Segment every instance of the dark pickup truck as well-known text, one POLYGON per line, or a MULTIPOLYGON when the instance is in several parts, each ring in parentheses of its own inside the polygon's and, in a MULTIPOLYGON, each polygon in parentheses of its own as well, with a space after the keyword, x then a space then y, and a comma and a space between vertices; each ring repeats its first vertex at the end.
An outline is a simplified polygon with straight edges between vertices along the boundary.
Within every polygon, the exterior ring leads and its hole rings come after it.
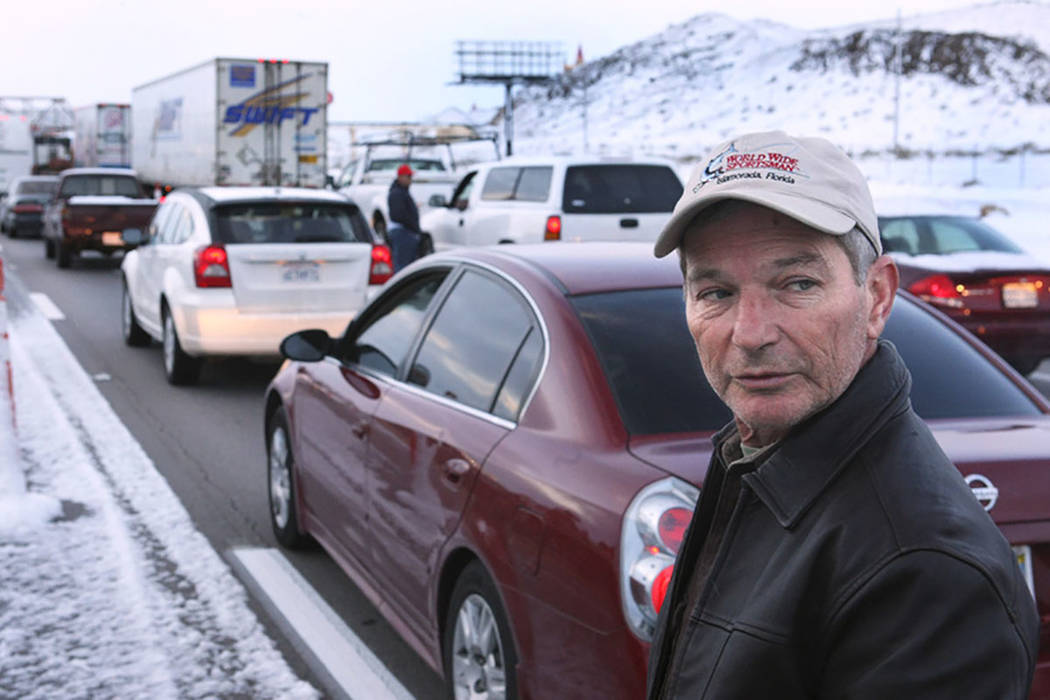
POLYGON ((68 268, 74 257, 86 250, 94 250, 108 256, 114 252, 133 248, 139 237, 133 234, 125 237, 125 232, 131 230, 144 231, 159 201, 146 196, 133 170, 106 168, 72 168, 61 173, 55 197, 45 208, 43 233, 46 257, 55 259, 59 268, 68 268))

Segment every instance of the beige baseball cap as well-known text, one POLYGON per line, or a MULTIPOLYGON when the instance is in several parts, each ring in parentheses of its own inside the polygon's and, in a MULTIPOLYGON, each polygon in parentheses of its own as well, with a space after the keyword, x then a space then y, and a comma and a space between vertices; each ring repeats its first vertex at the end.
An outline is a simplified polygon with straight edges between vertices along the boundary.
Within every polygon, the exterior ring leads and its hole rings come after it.
POLYGON ((655 257, 664 257, 680 246, 685 230, 698 213, 719 201, 733 199, 748 201, 780 212, 816 229, 832 235, 845 235, 857 225, 880 255, 882 251, 874 205, 864 176, 844 152, 826 139, 793 137, 781 131, 747 133, 721 143, 700 161, 690 176, 670 219, 660 234, 654 246, 655 257))

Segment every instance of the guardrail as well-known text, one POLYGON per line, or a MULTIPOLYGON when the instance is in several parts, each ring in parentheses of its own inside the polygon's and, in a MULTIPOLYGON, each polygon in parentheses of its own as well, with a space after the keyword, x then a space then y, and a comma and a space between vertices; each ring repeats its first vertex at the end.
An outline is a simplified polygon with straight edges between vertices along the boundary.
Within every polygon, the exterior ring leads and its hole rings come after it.
POLYGON ((3 259, 0 255, 0 401, 4 401, 10 415, 12 427, 16 428, 14 389, 13 382, 13 375, 10 354, 6 298, 4 292, 4 282, 3 259))

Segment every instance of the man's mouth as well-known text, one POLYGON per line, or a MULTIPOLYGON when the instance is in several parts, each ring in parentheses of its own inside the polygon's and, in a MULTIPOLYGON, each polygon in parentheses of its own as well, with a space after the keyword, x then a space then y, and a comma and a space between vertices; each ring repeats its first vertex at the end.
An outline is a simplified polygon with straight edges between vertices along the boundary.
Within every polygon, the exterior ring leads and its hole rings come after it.
POLYGON ((779 389, 788 383, 794 373, 753 372, 738 374, 733 376, 733 380, 747 390, 758 391, 770 391, 779 389))

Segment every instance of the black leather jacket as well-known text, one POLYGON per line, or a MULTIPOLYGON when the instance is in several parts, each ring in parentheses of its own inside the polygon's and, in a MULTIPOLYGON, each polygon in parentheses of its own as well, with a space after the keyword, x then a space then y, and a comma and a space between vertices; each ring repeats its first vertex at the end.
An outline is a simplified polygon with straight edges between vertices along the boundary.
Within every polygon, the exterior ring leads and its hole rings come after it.
POLYGON ((651 647, 648 698, 769 699, 818 698, 887 700, 924 699, 1024 700, 1028 696, 1039 641, 1039 619, 1010 547, 909 403, 910 375, 892 344, 881 340, 877 351, 836 403, 795 428, 778 446, 758 457, 759 465, 737 463, 728 474, 722 456, 726 440, 738 440, 733 425, 721 431, 696 511, 682 547, 651 647), (733 504, 719 544, 704 559, 707 576, 693 580, 711 521, 717 521, 719 496, 733 504), (739 497, 726 499, 720 491, 739 483, 739 497))
POLYGON ((391 221, 400 225, 416 233, 420 233, 420 227, 418 209, 407 187, 403 187, 395 180, 391 185, 388 191, 388 209, 391 221))

